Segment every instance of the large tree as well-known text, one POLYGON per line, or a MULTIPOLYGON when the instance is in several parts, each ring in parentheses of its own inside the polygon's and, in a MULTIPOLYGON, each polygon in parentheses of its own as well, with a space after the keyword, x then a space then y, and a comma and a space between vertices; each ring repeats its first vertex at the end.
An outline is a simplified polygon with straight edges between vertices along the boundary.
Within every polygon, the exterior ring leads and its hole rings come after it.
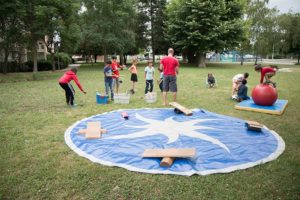
MULTIPOLYGON (((14 51, 19 48, 22 49, 22 45, 24 33, 23 28, 23 24, 19 15, 22 9, 22 6, 19 1, 15 0, 7 1, 3 1, 1 0, 0 3, 1 4, 0 11, 0 53, 3 53, 4 57, 3 62, 4 60, 4 66, 2 70, 5 74, 8 70, 7 66, 8 62, 8 58, 11 51, 14 51)), ((19 57, 21 57, 20 54, 19 57)))
POLYGON ((161 54, 164 52, 166 52, 166 48, 168 48, 168 44, 167 41, 164 36, 165 23, 166 17, 165 11, 167 2, 166 0, 139 0, 137 4, 138 6, 139 19, 141 19, 144 21, 138 21, 142 24, 139 24, 140 28, 141 31, 142 29, 142 36, 138 38, 142 41, 147 41, 146 46, 150 45, 152 52, 152 57, 154 63, 155 58, 155 54, 161 54))
POLYGON ((107 0, 89 1, 87 0, 84 2, 87 9, 83 14, 84 22, 82 26, 83 33, 82 38, 81 46, 84 46, 83 41, 87 42, 86 49, 91 55, 94 54, 93 50, 97 49, 101 49, 101 51, 104 55, 105 60, 107 60, 107 55, 113 53, 124 54, 122 53, 128 52, 128 48, 133 48, 135 45, 134 29, 133 31, 135 16, 135 11, 133 6, 135 1, 131 0, 122 1, 118 0, 107 0))
POLYGON ((41 29, 43 40, 46 46, 48 52, 51 56, 52 69, 55 70, 54 53, 56 52, 58 45, 61 49, 59 50, 69 53, 73 53, 76 49, 78 45, 79 35, 79 27, 77 24, 77 12, 80 8, 80 4, 75 2, 71 0, 53 0, 46 3, 40 4, 36 10, 36 19, 39 23, 43 23, 45 25, 41 29))
POLYGON ((279 24, 281 32, 283 36, 282 38, 283 46, 282 51, 283 49, 283 53, 292 54, 297 56, 297 62, 299 65, 300 57, 300 13, 286 13, 288 14, 284 14, 279 17, 279 24))
POLYGON ((227 48, 232 48, 237 46, 243 35, 243 23, 242 15, 243 17, 242 8, 243 4, 239 1, 235 0, 172 0, 167 8, 168 14, 167 28, 166 35, 175 47, 178 50, 188 55, 189 62, 194 62, 200 67, 205 67, 205 56, 207 51, 216 50, 223 50, 227 48))
POLYGON ((280 39, 280 34, 278 25, 277 20, 278 11, 275 9, 271 9, 267 7, 268 0, 252 0, 248 2, 246 12, 246 20, 250 23, 249 30, 249 41, 253 48, 253 51, 256 56, 255 64, 257 62, 257 58, 260 54, 260 56, 267 56, 272 54, 272 59, 274 54, 275 49, 279 49, 277 41, 280 39))

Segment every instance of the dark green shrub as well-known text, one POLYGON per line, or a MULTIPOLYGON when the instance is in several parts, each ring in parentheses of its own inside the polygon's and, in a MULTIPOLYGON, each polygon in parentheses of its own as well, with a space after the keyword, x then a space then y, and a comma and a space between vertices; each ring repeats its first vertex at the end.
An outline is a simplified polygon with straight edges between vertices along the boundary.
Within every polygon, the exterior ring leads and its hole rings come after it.
MULTIPOLYGON (((37 62, 38 67, 38 71, 47 71, 52 70, 52 68, 51 61, 45 60, 41 60, 37 62)), ((33 61, 27 61, 26 64, 29 67, 27 68, 31 70, 28 71, 33 71, 33 61)))

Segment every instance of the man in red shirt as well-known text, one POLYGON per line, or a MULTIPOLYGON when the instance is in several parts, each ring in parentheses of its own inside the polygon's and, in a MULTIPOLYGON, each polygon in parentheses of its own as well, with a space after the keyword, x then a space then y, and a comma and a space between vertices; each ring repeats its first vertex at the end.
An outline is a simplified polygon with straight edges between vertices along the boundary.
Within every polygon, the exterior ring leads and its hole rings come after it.
POLYGON ((275 87, 276 87, 276 83, 275 83, 270 80, 271 78, 271 77, 275 75, 277 70, 277 66, 264 67, 263 68, 260 64, 255 66, 255 71, 256 71, 261 73, 260 84, 261 82, 262 84, 265 78, 265 82, 264 83, 268 84, 270 83, 275 87))
POLYGON ((123 65, 122 67, 117 61, 117 57, 116 56, 112 56, 112 61, 111 59, 112 64, 111 65, 113 73, 113 84, 116 85, 116 92, 117 94, 119 90, 119 86, 121 82, 120 77, 119 69, 123 69, 123 65))
POLYGON ((165 107, 167 104, 167 92, 169 91, 173 92, 173 101, 176 102, 177 90, 177 80, 176 76, 179 72, 179 63, 177 59, 173 57, 174 53, 174 49, 170 48, 168 50, 168 56, 164 57, 160 62, 160 69, 164 70, 163 71, 164 76, 163 81, 163 100, 165 107))

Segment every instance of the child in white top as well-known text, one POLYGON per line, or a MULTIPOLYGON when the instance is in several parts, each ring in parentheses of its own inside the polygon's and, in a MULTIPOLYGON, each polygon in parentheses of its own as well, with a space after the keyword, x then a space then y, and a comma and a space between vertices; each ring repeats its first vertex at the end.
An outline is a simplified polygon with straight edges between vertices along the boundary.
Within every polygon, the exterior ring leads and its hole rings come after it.
POLYGON ((147 94, 149 92, 153 92, 153 84, 154 72, 155 70, 153 66, 153 62, 152 61, 148 61, 148 66, 145 67, 145 77, 146 81, 145 94, 147 94))

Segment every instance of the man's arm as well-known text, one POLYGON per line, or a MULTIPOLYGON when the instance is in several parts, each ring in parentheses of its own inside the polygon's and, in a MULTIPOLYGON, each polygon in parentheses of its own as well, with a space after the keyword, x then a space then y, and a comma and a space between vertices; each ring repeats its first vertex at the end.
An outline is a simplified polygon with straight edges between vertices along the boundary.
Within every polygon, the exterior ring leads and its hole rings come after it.
POLYGON ((163 64, 160 64, 160 68, 159 66, 160 70, 163 70, 163 64))

